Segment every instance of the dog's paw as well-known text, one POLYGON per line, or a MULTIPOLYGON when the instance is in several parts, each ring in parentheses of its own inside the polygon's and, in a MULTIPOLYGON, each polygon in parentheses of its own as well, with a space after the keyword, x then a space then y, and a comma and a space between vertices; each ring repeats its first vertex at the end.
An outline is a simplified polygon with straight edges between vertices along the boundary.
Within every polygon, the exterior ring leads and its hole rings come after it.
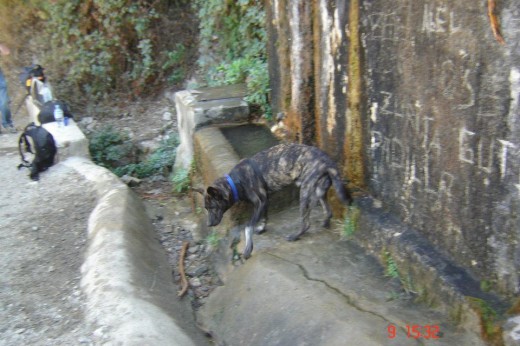
POLYGON ((254 230, 255 234, 261 234, 265 232, 266 228, 266 222, 264 218, 260 223, 258 223, 254 230))
POLYGON ((294 241, 298 240, 300 235, 298 234, 294 234, 290 235, 286 237, 287 241, 294 241))
POLYGON ((259 234, 257 235, 264 233, 266 231, 265 227, 263 228, 259 228, 255 229, 255 234, 259 234))
POLYGON ((246 246, 242 255, 242 258, 247 259, 251 257, 252 249, 253 251, 253 247, 252 244, 249 248, 249 246, 246 246))
POLYGON ((322 225, 323 228, 329 229, 330 227, 330 219, 329 221, 328 219, 324 221, 322 225))

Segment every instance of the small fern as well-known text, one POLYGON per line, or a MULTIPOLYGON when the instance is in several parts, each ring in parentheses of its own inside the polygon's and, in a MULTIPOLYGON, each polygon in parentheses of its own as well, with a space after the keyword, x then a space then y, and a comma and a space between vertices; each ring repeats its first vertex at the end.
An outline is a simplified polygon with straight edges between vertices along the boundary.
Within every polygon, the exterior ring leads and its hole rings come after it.
POLYGON ((388 277, 401 280, 397 265, 393 258, 392 258, 390 253, 386 250, 384 253, 384 258, 386 266, 385 271, 385 275, 388 277))
POLYGON ((189 174, 189 170, 185 169, 177 169, 173 175, 171 180, 172 182, 173 188, 176 193, 181 193, 187 190, 189 186, 190 182, 189 174))
POLYGON ((359 208, 355 206, 351 206, 348 208, 348 212, 344 219, 343 230, 342 234, 343 238, 347 239, 351 237, 357 229, 360 212, 359 208))

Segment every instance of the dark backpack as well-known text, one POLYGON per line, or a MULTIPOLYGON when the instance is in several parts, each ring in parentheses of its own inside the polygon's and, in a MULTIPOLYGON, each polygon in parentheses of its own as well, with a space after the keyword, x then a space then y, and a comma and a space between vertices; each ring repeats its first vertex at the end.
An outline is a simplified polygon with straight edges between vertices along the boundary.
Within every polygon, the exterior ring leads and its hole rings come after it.
POLYGON ((19 75, 19 79, 21 84, 25 87, 26 87, 28 94, 30 91, 33 76, 37 78, 43 82, 45 82, 44 69, 41 65, 35 64, 30 66, 24 67, 23 66, 22 71, 19 75))
POLYGON ((39 180, 39 173, 45 171, 54 164, 54 160, 57 150, 53 136, 45 129, 30 122, 19 137, 19 151, 22 162, 18 167, 18 169, 25 167, 30 168, 30 178, 35 181, 39 180), (25 159, 24 152, 34 154, 34 159, 31 163, 25 159))
POLYGON ((43 104, 38 115, 38 120, 40 124, 44 124, 55 121, 54 115, 55 105, 59 104, 64 113, 64 117, 73 118, 73 116, 67 103, 57 100, 53 100, 47 102, 43 104))

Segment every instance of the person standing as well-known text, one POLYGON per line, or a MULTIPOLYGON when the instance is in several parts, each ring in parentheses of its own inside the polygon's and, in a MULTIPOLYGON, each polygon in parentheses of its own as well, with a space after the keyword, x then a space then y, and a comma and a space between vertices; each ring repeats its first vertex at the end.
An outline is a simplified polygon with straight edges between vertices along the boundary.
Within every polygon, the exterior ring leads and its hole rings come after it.
MULTIPOLYGON (((10 104, 9 106, 10 100, 8 94, 7 86, 7 82, 3 73, 0 68, 0 111, 2 118, 2 126, 10 132, 12 133, 16 133, 16 130, 14 126, 12 120, 11 115, 10 104)), ((0 55, 9 55, 10 51, 8 47, 1 43, 0 44, 0 55)))

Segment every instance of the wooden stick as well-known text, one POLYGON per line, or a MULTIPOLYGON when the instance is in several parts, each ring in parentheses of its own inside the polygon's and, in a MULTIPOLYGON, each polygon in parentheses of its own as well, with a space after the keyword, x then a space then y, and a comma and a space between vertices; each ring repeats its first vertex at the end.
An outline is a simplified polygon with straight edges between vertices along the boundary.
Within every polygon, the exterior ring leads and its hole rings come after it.
POLYGON ((179 265, 178 265, 181 278, 181 289, 178 293, 178 297, 182 297, 187 291, 189 286, 188 283, 185 272, 184 267, 184 260, 186 252, 189 246, 189 242, 185 241, 182 246, 181 253, 179 259, 179 265))
POLYGON ((492 31, 495 38, 499 43, 504 45, 505 41, 501 33, 499 21, 495 12, 496 8, 496 4, 495 0, 488 0, 488 14, 490 21, 492 31))

